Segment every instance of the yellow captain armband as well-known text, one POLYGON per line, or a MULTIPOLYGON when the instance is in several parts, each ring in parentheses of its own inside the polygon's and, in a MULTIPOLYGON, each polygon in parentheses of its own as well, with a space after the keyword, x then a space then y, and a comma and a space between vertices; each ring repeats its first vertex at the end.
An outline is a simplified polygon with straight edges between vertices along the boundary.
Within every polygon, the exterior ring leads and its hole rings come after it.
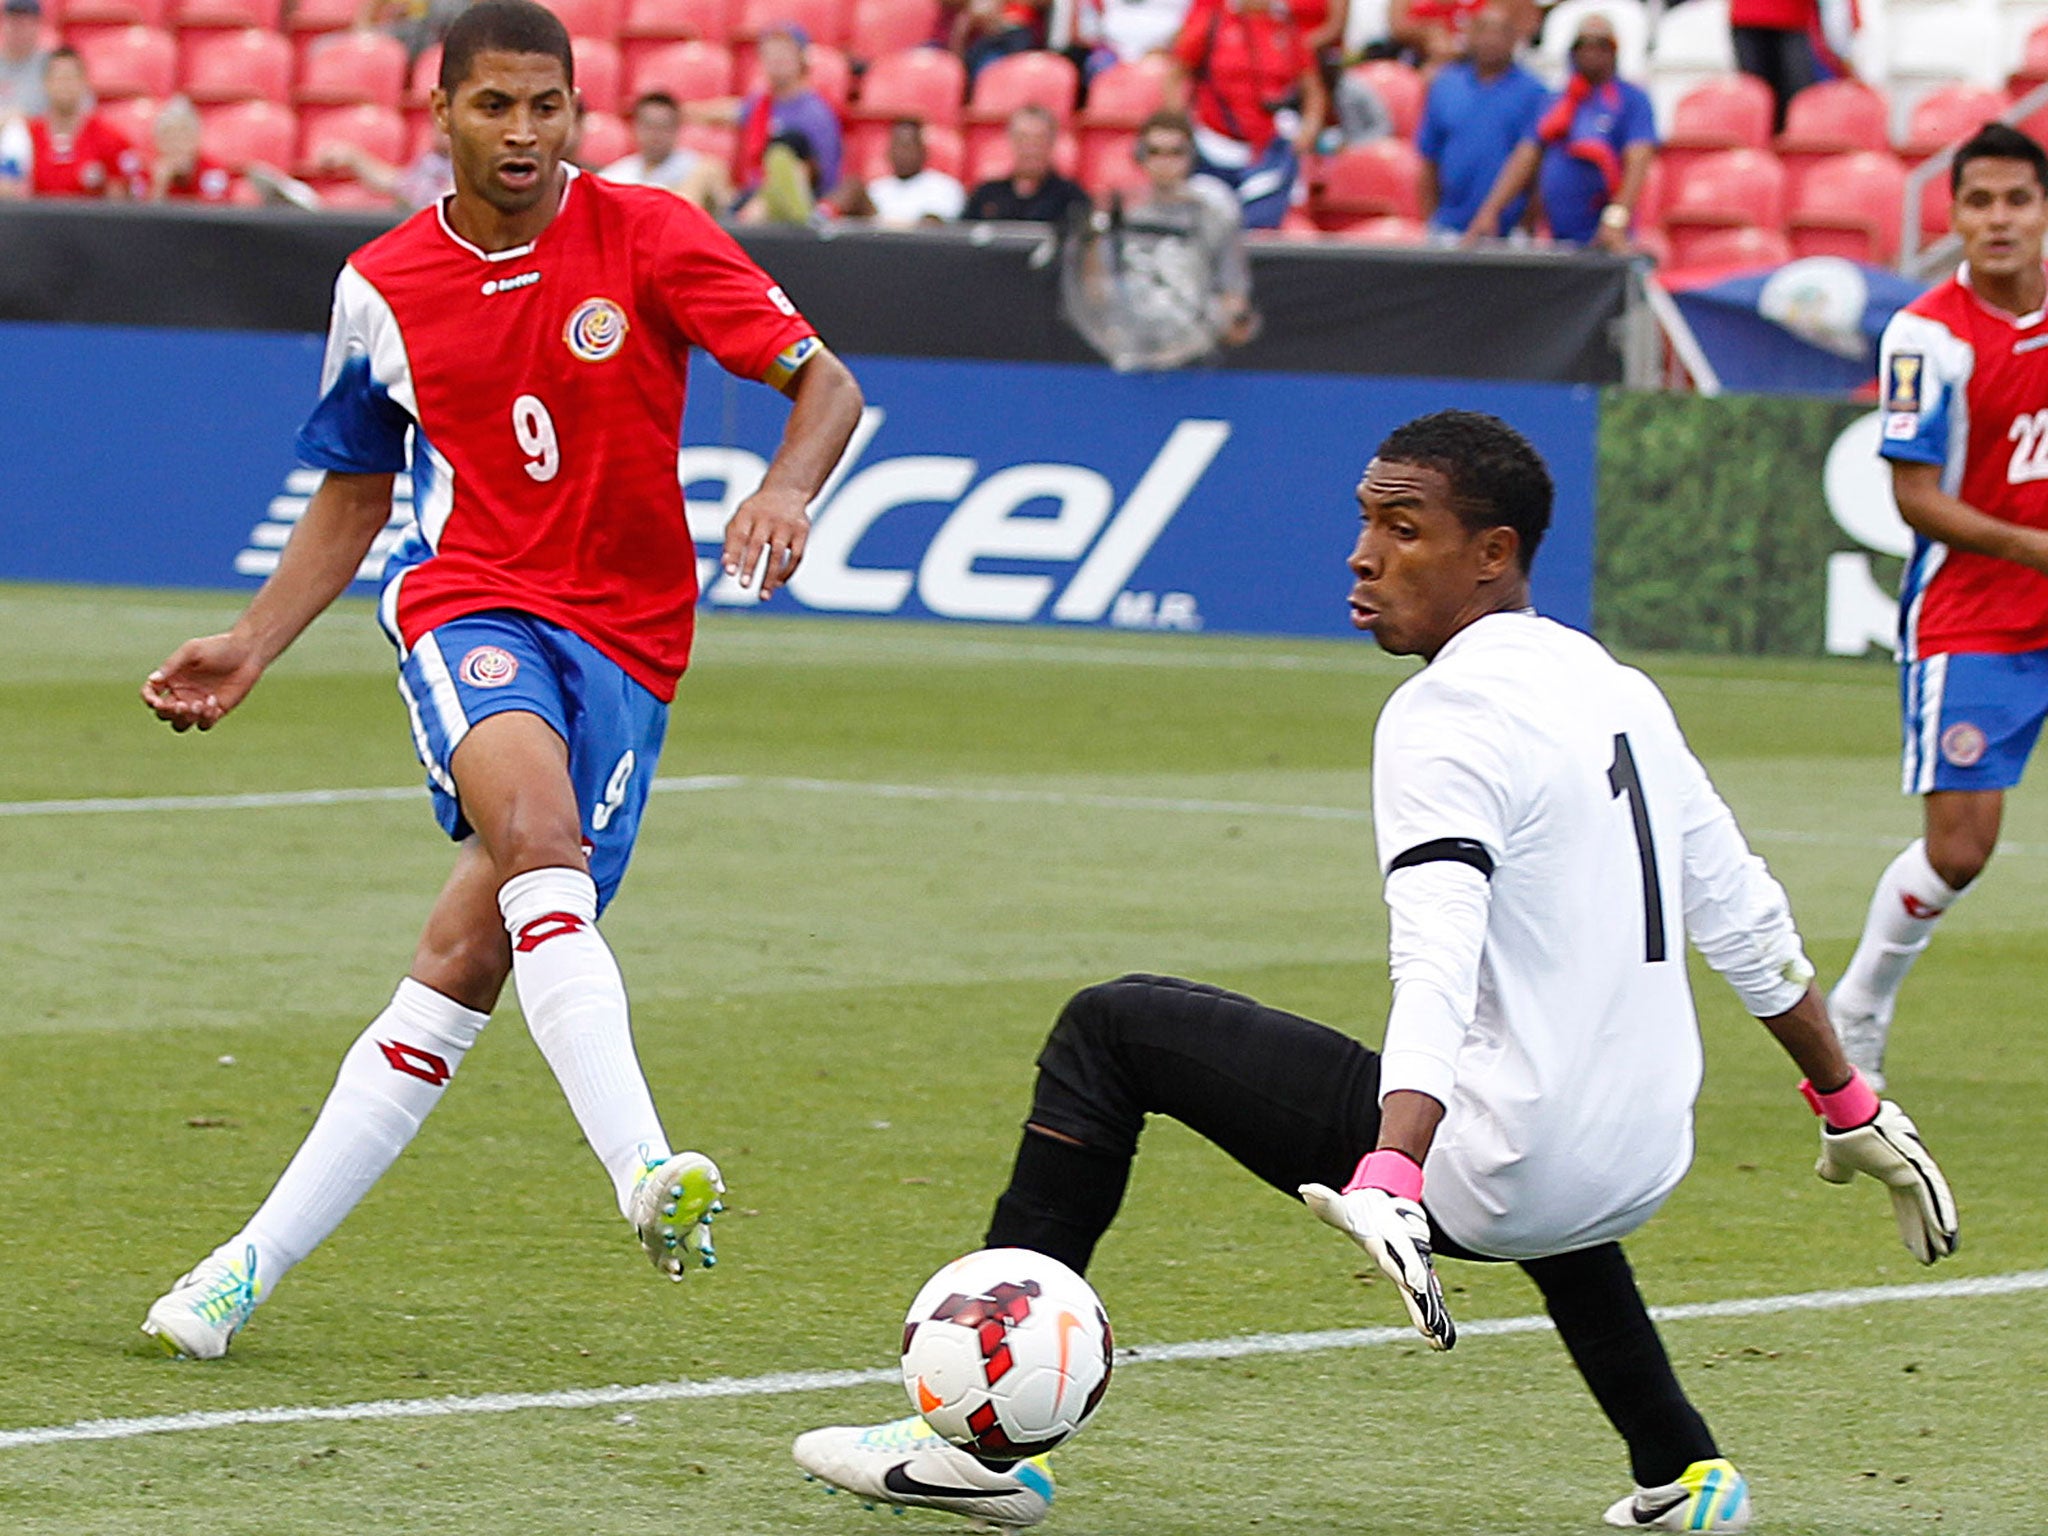
POLYGON ((803 365, 823 349, 823 344, 817 336, 804 336, 777 355, 763 376, 763 382, 778 390, 784 390, 803 365))

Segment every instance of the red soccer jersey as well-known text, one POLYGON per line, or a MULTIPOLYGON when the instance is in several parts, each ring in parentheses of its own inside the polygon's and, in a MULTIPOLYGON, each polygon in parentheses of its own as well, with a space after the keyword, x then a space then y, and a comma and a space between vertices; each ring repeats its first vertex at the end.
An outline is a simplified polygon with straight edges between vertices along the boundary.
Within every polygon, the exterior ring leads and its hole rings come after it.
POLYGON ((139 163, 127 140, 97 115, 88 115, 73 134, 60 135, 53 131, 47 118, 31 119, 28 126, 32 149, 31 192, 37 196, 103 196, 108 186, 131 171, 139 163))
POLYGON ((1192 79, 1191 104, 1197 123, 1212 132, 1249 145, 1254 154, 1263 153, 1275 136, 1274 110, 1292 96, 1311 59, 1284 5, 1253 12, 1240 11, 1228 0, 1196 0, 1171 51, 1192 79))
MULTIPOLYGON (((1988 306, 1969 289, 1966 268, 1895 315, 1885 331, 1881 352, 1882 453, 1887 459, 1940 465, 1944 489, 1989 516, 2032 527, 2048 528, 2048 310, 2017 318, 1988 306)), ((1901 590, 1901 651, 1904 661, 1951 652, 2011 653, 2048 647, 2048 576, 2009 561, 1917 537, 1901 590)))
POLYGON ((666 192, 572 174, 558 215, 531 245, 488 254, 456 236, 438 203, 357 251, 338 279, 321 402, 298 439, 301 458, 319 468, 368 474, 402 470, 409 428, 418 529, 388 566, 382 610, 387 628, 409 649, 427 630, 468 613, 508 608, 559 624, 592 643, 665 701, 688 663, 698 578, 676 465, 689 347, 702 346, 735 375, 779 380, 816 346, 811 328, 767 275, 699 208, 666 192))

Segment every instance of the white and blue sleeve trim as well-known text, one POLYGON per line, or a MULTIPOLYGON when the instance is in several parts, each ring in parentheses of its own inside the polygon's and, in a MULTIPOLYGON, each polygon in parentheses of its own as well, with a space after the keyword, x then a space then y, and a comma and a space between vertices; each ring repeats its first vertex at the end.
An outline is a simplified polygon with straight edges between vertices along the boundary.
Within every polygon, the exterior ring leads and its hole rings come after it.
POLYGON ((297 437, 298 458, 311 467, 347 473, 399 473, 408 467, 408 437, 417 416, 408 357, 395 316, 381 294, 350 265, 338 277, 322 381, 322 397, 297 437))

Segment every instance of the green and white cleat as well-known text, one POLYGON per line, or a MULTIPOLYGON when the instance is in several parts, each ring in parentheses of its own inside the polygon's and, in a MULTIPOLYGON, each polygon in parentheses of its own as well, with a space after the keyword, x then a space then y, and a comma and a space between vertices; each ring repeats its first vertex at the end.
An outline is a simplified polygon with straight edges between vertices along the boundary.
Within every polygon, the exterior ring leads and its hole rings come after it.
POLYGON ((1648 1531, 1725 1533, 1729 1536, 1749 1530, 1752 1512, 1747 1481, 1729 1461, 1719 1458, 1691 1463, 1675 1483, 1656 1488, 1637 1488, 1633 1494, 1616 1502, 1605 1514, 1605 1523, 1611 1527, 1648 1531))
POLYGON ((989 1462, 942 1439, 920 1416, 914 1416, 871 1427, 831 1427, 809 1431, 795 1440, 792 1455, 808 1479, 824 1482, 827 1493, 842 1490, 855 1495, 865 1507, 889 1506, 899 1515, 907 1507, 931 1508, 959 1515, 1000 1531, 1034 1526, 1045 1518, 1056 1492, 1045 1456, 1014 1463, 989 1462))
POLYGON ((255 1247, 249 1244, 238 1258, 224 1248, 215 1250, 151 1306, 141 1327, 172 1356, 196 1359, 219 1359, 226 1354, 232 1339, 262 1298, 255 1247))
POLYGON ((725 1188, 717 1166, 701 1153, 685 1151, 648 1166, 633 1190, 628 1214, 640 1243, 655 1267, 672 1280, 680 1281, 691 1263, 709 1269, 717 1263, 711 1235, 711 1221, 723 1208, 719 1198, 725 1188))

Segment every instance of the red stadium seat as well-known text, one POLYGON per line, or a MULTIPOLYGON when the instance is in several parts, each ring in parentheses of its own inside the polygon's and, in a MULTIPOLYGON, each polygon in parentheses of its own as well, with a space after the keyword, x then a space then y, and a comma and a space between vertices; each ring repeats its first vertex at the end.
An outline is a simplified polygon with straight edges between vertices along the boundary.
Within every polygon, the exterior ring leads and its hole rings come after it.
POLYGON ((653 90, 664 90, 682 102, 711 100, 729 97, 733 92, 733 58, 724 44, 695 41, 668 44, 642 57, 632 70, 628 97, 633 100, 653 90))
POLYGON ((1755 227, 1731 227, 1696 231, 1689 242, 1687 268, 1691 270, 1762 268, 1780 266, 1793 258, 1793 247, 1779 230, 1755 227))
POLYGON ((1396 215, 1378 215, 1343 225, 1330 231, 1346 242, 1382 246, 1418 246, 1428 243, 1428 227, 1422 220, 1396 215))
MULTIPOLYGON (((963 137, 957 128, 927 124, 924 129, 927 167, 961 179, 965 157, 963 137)), ((888 128, 886 124, 877 124, 879 131, 864 132, 858 140, 849 140, 847 163, 863 180, 871 180, 891 174, 887 159, 888 128)))
POLYGON ((154 27, 135 25, 82 38, 77 45, 89 83, 98 99, 111 100, 135 96, 163 97, 172 94, 176 76, 176 48, 169 33, 154 27))
POLYGON ((156 27, 165 25, 168 0, 66 0, 63 15, 63 24, 75 48, 81 40, 73 29, 84 27, 106 27, 140 25, 156 27))
POLYGON ((292 62, 291 45, 277 32, 251 28, 234 31, 199 31, 182 39, 182 90, 196 104, 258 99, 282 101, 289 97, 292 62))
POLYGON ((1106 203, 1111 193, 1121 193, 1126 202, 1135 200, 1148 190, 1149 182, 1145 169, 1136 156, 1139 134, 1114 130, 1099 130, 1095 136, 1084 135, 1080 142, 1080 158, 1076 177, 1098 202, 1106 203))
POLYGON ((941 8, 937 0, 853 0, 847 52, 857 59, 871 61, 899 51, 931 44, 939 33, 941 8))
POLYGON ((1413 145, 1404 139, 1388 139, 1347 146, 1324 160, 1321 190, 1312 203, 1312 212, 1323 229, 1343 228, 1369 218, 1391 215, 1409 219, 1420 218, 1421 157, 1413 145))
POLYGON ((665 41, 695 39, 724 44, 737 31, 737 7, 733 0, 628 0, 621 32, 624 39, 665 41))
POLYGON ((349 32, 316 37, 305 47, 295 99, 302 104, 323 105, 371 104, 395 110, 402 101, 408 60, 403 43, 382 32, 349 32))
POLYGON ((615 113, 622 109, 620 103, 623 69, 618 45, 605 39, 580 35, 572 38, 576 85, 588 111, 615 113))
POLYGON ((636 147, 633 132, 629 124, 611 112, 592 110, 585 113, 575 162, 588 169, 600 170, 630 155, 636 147))
POLYGON ((845 43, 848 33, 848 7, 845 0, 741 0, 736 31, 741 38, 752 39, 767 31, 794 24, 803 28, 812 43, 838 47, 845 43))
POLYGON ((258 162, 283 170, 292 164, 298 131, 297 119, 289 109, 273 101, 251 100, 210 109, 202 113, 202 147, 206 155, 238 173, 258 162))
POLYGON ((967 82, 964 65, 958 57, 942 50, 918 48, 886 55, 872 63, 863 80, 859 103, 850 115, 854 121, 885 122, 912 116, 928 124, 958 125, 967 82))
POLYGON ((172 0, 172 23, 180 29, 231 29, 256 28, 275 31, 279 29, 281 18, 281 0, 172 0))
POLYGON ((1074 114, 1080 75, 1072 62, 1063 55, 1045 51, 1031 51, 998 58, 983 68, 973 85, 967 113, 969 122, 1001 123, 1016 109, 1030 103, 1048 109, 1063 129, 1074 114))
POLYGON ((287 9, 286 28, 294 33, 319 33, 345 30, 353 26, 359 7, 358 0, 293 0, 287 9))
POLYGON ((361 102, 355 105, 314 107, 302 114, 299 162, 305 174, 317 174, 326 148, 345 143, 390 164, 402 164, 406 147, 405 121, 395 109, 361 102))
POLYGON ((1783 165, 1768 152, 1745 149, 1717 151, 1685 168, 1669 191, 1664 221, 1676 264, 1691 266, 1690 250, 1702 230, 1748 226, 1775 228, 1782 225, 1786 177, 1783 165))
POLYGON ((131 145, 148 156, 153 153, 153 124, 163 103, 150 97, 132 97, 100 106, 96 111, 99 118, 118 133, 131 145))
POLYGON ((2007 87, 2016 98, 2048 80, 2048 22, 2042 22, 2028 34, 2019 68, 2008 78, 2007 87))
POLYGON ((547 0, 548 7, 563 23, 572 38, 598 38, 612 42, 620 35, 623 17, 623 0, 547 0))
POLYGON ((1775 102, 1770 88, 1756 76, 1737 74, 1703 82, 1679 100, 1674 110, 1671 130, 1660 147, 1660 158, 1669 158, 1676 152, 1689 159, 1708 151, 1730 148, 1768 149, 1771 144, 1775 102))
POLYGON ((1791 180, 1796 182, 1813 163, 1828 156, 1859 150, 1889 151, 1889 106, 1883 94, 1856 81, 1833 79, 1801 90, 1788 105, 1785 128, 1775 146, 1791 180))
POLYGON ((1834 255, 1878 265, 1891 264, 1898 252, 1904 204, 1905 172, 1889 153, 1857 152, 1817 162, 1802 180, 1791 201, 1786 227, 1794 250, 1799 256, 1834 255))
POLYGON ((423 110, 429 106, 431 93, 438 84, 443 49, 440 44, 433 44, 423 51, 412 65, 400 104, 408 111, 423 110))
POLYGON ((1900 151, 1915 165, 1948 146, 1965 140, 1986 122, 2000 118, 2010 103, 2002 91, 1964 84, 1954 84, 1937 89, 1914 105, 1900 151))
MULTIPOLYGON (((846 55, 839 48, 814 42, 806 52, 807 84, 843 118, 847 113, 853 87, 852 68, 846 55)), ((755 58, 750 55, 741 63, 742 95, 765 89, 765 79, 755 58)))
POLYGON ((722 164, 730 164, 735 156, 738 144, 737 129, 727 125, 685 123, 680 130, 678 141, 681 146, 705 155, 722 164))
POLYGON ((1637 234, 1662 226, 1672 172, 1661 153, 1649 162, 1635 207, 1635 222, 1637 234))
POLYGON ((1373 60, 1355 66, 1345 73, 1360 77, 1371 86, 1388 111, 1398 136, 1412 141, 1416 136, 1422 117, 1428 88, 1421 74, 1411 66, 1396 60, 1373 60))
POLYGON ((315 182, 315 186, 322 209, 337 211, 391 211, 394 206, 392 197, 352 179, 332 179, 315 182))
POLYGON ((1149 55, 1136 60, 1116 63, 1104 70, 1090 82, 1087 101, 1080 118, 1084 128, 1102 128, 1126 131, 1135 130, 1146 118, 1164 106, 1168 80, 1174 67, 1160 55, 1149 55))

